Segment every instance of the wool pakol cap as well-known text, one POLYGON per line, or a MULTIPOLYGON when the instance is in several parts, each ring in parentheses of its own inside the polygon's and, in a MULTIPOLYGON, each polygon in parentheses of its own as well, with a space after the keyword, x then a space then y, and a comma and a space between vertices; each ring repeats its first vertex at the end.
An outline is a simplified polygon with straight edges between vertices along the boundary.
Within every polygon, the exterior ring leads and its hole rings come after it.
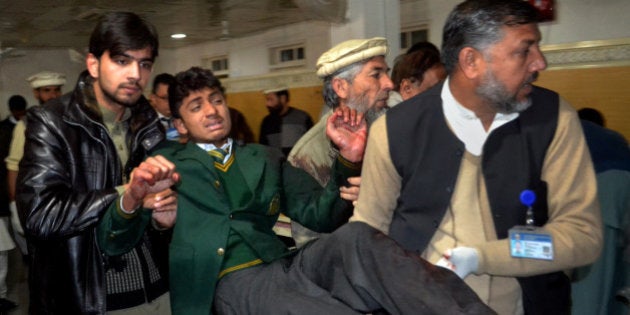
POLYGON ((66 84, 65 74, 47 71, 42 71, 27 78, 27 80, 30 84, 33 89, 46 86, 60 86, 66 84))
POLYGON ((288 87, 284 86, 280 86, 282 87, 276 87, 264 90, 263 93, 264 94, 266 95, 270 93, 280 92, 281 91, 288 90, 288 87))
POLYGON ((334 73, 342 68, 363 60, 369 59, 376 56, 387 55, 388 51, 388 46, 386 38, 380 37, 376 37, 369 39, 356 39, 345 41, 335 46, 320 56, 316 64, 318 77, 323 78, 334 73))

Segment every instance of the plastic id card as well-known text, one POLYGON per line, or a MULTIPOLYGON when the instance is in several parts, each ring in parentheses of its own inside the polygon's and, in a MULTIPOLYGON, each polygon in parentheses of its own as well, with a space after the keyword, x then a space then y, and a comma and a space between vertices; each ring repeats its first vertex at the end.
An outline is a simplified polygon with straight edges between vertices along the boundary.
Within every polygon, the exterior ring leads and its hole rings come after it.
POLYGON ((510 248, 511 256, 517 258, 525 258, 547 260, 553 260, 554 254, 552 236, 543 230, 535 227, 520 226, 516 226, 509 230, 510 248))

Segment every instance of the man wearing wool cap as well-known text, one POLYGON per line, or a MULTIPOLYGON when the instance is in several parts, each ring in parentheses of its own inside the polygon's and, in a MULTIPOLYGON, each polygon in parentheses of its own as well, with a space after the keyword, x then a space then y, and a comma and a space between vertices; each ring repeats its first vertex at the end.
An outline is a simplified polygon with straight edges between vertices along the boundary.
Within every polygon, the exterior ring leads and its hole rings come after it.
MULTIPOLYGON (((321 55, 317 62, 317 74, 323 81, 323 95, 326 107, 333 109, 347 107, 365 115, 368 125, 386 111, 389 92, 393 89, 393 84, 388 74, 389 67, 384 59, 388 52, 388 44, 386 39, 381 37, 375 37, 368 39, 354 39, 345 41, 335 46, 321 55)), ((323 187, 330 180, 332 166, 339 153, 326 136, 325 130, 326 122, 332 111, 330 111, 298 141, 290 153, 288 159, 291 164, 306 171, 318 181, 323 187)), ((295 222, 292 222, 292 236, 299 247, 318 235, 295 222)), ((352 201, 357 199, 360 177, 353 177, 348 179, 350 186, 341 188, 341 197, 352 201)))
POLYGON ((49 100, 59 97, 62 93, 61 88, 66 82, 65 74, 47 71, 42 71, 27 78, 27 80, 33 89, 34 96, 38 100, 40 104, 43 104, 49 100))
MULTIPOLYGON (((2 162, 6 162, 7 172, 7 179, 10 203, 13 213, 17 213, 15 206, 15 193, 19 162, 22 158, 25 140, 25 130, 26 128, 24 119, 18 121, 13 130, 13 134, 8 156, 2 162)), ((62 95, 62 87, 66 82, 65 74, 48 71, 43 71, 30 76, 26 80, 32 87, 34 96, 41 105, 62 95)), ((23 254, 27 255, 26 243, 23 237, 23 232, 22 228, 16 220, 12 221, 16 235, 16 240, 23 254)))

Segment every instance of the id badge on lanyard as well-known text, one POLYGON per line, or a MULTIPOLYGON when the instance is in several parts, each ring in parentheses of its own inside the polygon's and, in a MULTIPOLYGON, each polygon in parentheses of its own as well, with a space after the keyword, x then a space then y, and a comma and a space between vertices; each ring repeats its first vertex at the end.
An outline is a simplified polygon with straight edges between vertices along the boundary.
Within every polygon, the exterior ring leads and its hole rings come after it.
POLYGON ((553 260, 554 255, 553 240, 550 234, 539 227, 535 226, 534 217, 532 206, 536 198, 535 193, 530 190, 524 190, 520 195, 520 201, 528 207, 526 215, 526 225, 514 226, 509 230, 510 248, 511 256, 517 258, 523 258, 547 260, 553 260))

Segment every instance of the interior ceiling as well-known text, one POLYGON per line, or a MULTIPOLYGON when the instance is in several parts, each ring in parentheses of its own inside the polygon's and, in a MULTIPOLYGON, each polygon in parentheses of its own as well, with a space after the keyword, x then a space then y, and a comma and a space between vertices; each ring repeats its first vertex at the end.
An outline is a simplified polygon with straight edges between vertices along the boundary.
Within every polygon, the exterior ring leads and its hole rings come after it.
POLYGON ((134 12, 145 18, 155 25, 158 31, 161 48, 176 48, 208 41, 240 37, 276 27, 314 19, 338 22, 344 19, 346 7, 346 0, 150 0, 98 0, 94 1, 78 0, 28 0, 20 1, 0 0, 0 53, 4 50, 73 48, 83 50, 87 45, 91 31, 102 14, 112 11, 129 11, 134 12), (186 33, 188 37, 178 40, 169 38, 172 33, 186 33))

